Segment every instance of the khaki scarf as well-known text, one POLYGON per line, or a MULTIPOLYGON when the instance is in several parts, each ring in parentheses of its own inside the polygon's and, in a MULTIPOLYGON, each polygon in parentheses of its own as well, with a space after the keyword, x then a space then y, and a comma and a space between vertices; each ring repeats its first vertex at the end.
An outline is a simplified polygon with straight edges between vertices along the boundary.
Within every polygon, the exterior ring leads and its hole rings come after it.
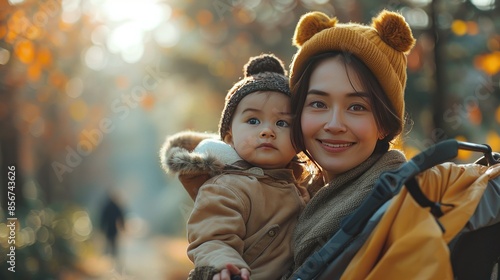
POLYGON ((375 182, 379 177, 382 172, 398 168, 406 160, 403 154, 396 150, 391 150, 383 154, 374 154, 361 164, 355 168, 348 171, 340 175, 324 187, 318 190, 306 206, 299 219, 293 235, 292 243, 294 254, 295 269, 297 269, 311 254, 322 246, 332 235, 338 231, 342 219, 353 212, 361 203, 372 190, 375 182))

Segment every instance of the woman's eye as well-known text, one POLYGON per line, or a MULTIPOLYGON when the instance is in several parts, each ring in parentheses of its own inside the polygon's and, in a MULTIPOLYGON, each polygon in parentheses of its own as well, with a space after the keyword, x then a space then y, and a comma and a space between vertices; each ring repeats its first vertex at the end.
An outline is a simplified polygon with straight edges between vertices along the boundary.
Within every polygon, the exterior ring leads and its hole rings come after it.
POLYGON ((314 108, 326 108, 326 105, 322 102, 318 101, 314 101, 310 103, 310 106, 314 108))
POLYGON ((248 120, 247 123, 250 124, 254 125, 256 124, 260 124, 260 121, 259 120, 255 118, 252 118, 248 120))
POLYGON ((357 104, 350 106, 350 108, 348 109, 355 111, 362 111, 366 110, 366 107, 362 105, 358 104, 357 104))
POLYGON ((289 123, 287 121, 283 120, 280 120, 276 122, 276 125, 280 127, 289 127, 289 123))

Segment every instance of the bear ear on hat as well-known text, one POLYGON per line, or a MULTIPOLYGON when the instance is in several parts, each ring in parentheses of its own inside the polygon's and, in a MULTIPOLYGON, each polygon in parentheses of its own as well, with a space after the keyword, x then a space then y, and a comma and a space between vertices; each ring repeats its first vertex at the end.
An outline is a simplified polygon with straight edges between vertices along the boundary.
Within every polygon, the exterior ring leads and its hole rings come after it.
POLYGON ((330 18, 325 14, 321 12, 310 12, 303 15, 300 19, 296 27, 295 32, 293 38, 293 46, 300 47, 314 35, 319 32, 323 30, 334 26, 337 22, 337 18, 330 18))
POLYGON ((380 36, 383 41, 394 49, 401 52, 406 53, 410 51, 415 44, 415 40, 413 36, 410 28, 403 16, 397 13, 385 10, 382 10, 372 21, 372 27, 376 29, 380 36))

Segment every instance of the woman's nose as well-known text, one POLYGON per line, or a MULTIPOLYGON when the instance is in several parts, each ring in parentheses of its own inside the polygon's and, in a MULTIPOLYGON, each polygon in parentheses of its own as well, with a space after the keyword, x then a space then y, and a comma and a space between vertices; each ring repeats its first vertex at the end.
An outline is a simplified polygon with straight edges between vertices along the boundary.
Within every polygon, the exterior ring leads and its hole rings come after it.
POLYGON ((344 116, 340 113, 342 112, 334 111, 326 122, 324 126, 324 130, 334 133, 345 132, 347 129, 345 123, 344 116))

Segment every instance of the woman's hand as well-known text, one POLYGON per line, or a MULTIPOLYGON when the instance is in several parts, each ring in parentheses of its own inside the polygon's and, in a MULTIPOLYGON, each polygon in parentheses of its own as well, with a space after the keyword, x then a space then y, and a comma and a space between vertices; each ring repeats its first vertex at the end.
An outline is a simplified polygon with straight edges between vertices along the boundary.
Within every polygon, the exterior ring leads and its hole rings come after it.
POLYGON ((250 280, 250 273, 248 269, 244 268, 240 269, 234 265, 232 264, 227 264, 225 269, 222 269, 221 272, 214 275, 213 280, 231 280, 231 276, 236 276, 236 275, 240 276, 240 280, 250 280))

